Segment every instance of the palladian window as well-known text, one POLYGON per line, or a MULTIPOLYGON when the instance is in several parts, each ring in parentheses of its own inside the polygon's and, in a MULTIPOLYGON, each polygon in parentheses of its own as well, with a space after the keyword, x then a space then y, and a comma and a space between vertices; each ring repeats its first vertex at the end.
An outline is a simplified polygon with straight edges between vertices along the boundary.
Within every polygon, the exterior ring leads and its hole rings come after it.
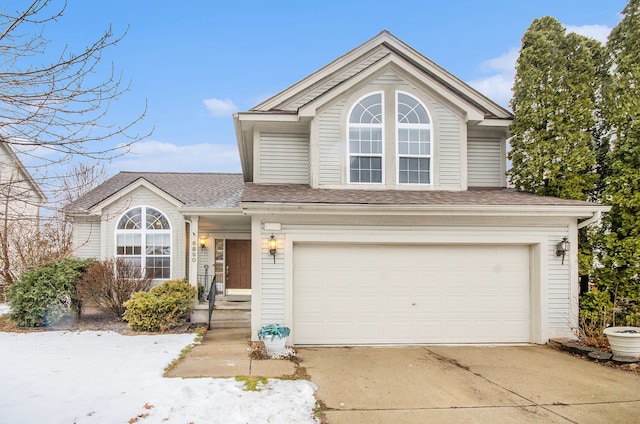
POLYGON ((396 124, 398 160, 398 183, 403 184, 431 184, 431 159, 432 155, 431 124, 426 108, 416 98, 401 92, 397 92, 397 119, 396 124))
POLYGON ((144 206, 131 209, 122 215, 118 222, 116 229, 116 258, 133 264, 140 269, 142 273, 150 272, 154 279, 171 279, 171 234, 169 221, 163 213, 153 208, 144 206))
POLYGON ((363 98, 354 106, 349 116, 348 128, 349 150, 349 183, 383 183, 383 134, 384 130, 383 109, 383 93, 374 93, 363 98))

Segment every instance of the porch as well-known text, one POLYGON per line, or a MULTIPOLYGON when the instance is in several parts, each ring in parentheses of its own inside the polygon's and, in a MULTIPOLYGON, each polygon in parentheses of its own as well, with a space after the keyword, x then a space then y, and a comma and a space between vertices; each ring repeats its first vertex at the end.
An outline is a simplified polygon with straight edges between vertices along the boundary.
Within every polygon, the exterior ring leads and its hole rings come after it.
POLYGON ((211 328, 250 328, 251 314, 251 227, 250 219, 239 212, 235 214, 196 216, 190 216, 187 221, 186 242, 189 247, 187 260, 188 278, 191 284, 197 288, 197 298, 192 318, 193 322, 208 322, 211 316, 211 328), (211 315, 209 298, 210 294, 213 298, 211 315))

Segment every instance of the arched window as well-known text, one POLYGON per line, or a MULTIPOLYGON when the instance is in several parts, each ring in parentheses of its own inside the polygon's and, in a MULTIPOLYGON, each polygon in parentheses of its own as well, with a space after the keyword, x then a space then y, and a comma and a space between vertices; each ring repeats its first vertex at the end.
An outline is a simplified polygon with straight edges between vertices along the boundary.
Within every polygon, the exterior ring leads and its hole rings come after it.
POLYGON ((412 96, 402 92, 397 92, 397 119, 396 123, 398 162, 398 183, 403 184, 431 184, 432 154, 431 131, 431 121, 425 106, 412 96))
POLYGON ((131 209, 122 215, 118 222, 116 229, 116 258, 132 263, 144 273, 150 271, 155 279, 171 279, 171 234, 169 221, 163 213, 151 207, 142 206, 131 209))
POLYGON ((348 129, 349 179, 349 183, 381 183, 383 179, 383 135, 384 131, 383 98, 383 93, 374 93, 363 98, 355 104, 349 116, 348 129))

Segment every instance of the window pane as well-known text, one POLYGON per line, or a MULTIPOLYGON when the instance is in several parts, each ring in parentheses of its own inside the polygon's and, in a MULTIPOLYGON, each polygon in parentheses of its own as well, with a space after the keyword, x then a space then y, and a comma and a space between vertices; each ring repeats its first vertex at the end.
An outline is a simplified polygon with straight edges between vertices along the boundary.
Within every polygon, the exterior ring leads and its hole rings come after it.
POLYGON ((168 221, 164 215, 160 212, 156 210, 151 208, 146 208, 146 221, 147 229, 151 230, 155 230, 170 229, 168 221))
POLYGON ((162 257, 146 257, 146 268, 147 272, 151 272, 154 278, 161 278, 166 279, 170 278, 170 258, 162 257))
POLYGON ((399 158, 399 183, 425 184, 429 184, 430 182, 429 176, 430 158, 399 158))
POLYGON ((140 229, 142 224, 142 208, 134 208, 123 215, 119 221, 117 228, 120 229, 140 229))
POLYGON ((430 122, 426 109, 418 100, 404 93, 398 93, 398 106, 397 104, 398 111, 397 122, 400 123, 423 124, 429 124, 430 122))
POLYGON ((381 105, 382 95, 379 93, 365 97, 356 105, 351 113, 349 120, 350 123, 365 124, 382 124, 382 103, 381 105))

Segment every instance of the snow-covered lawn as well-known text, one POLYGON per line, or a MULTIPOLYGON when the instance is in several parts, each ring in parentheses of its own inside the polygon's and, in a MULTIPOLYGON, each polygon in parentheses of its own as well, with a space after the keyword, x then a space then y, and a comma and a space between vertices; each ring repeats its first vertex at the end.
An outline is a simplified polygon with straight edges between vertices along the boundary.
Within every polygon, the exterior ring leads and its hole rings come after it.
POLYGON ((232 379, 214 379, 210 378, 190 379, 162 378, 163 370, 180 352, 183 348, 193 342, 194 334, 124 336, 114 332, 64 332, 52 331, 37 333, 0 333, 0 422, 8 424, 21 423, 155 423, 313 423, 314 385, 307 381, 284 381, 272 379, 258 392, 243 390, 245 384, 232 379))

